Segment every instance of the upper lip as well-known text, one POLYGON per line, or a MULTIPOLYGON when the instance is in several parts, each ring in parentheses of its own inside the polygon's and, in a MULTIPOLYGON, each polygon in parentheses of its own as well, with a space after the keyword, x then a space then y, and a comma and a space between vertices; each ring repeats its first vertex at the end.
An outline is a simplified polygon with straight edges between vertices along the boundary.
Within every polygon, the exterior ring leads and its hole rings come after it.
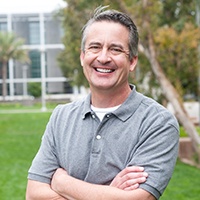
POLYGON ((109 65, 93 65, 92 67, 95 69, 101 69, 112 70, 116 70, 116 67, 109 65))

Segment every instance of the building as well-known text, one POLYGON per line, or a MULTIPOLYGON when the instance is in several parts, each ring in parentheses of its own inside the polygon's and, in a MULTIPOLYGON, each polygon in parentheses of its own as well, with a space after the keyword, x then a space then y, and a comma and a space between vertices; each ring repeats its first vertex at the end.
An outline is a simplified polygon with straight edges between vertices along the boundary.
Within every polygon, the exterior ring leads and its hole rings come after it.
MULTIPOLYGON (((8 100, 14 100, 18 98, 27 97, 28 91, 28 84, 32 82, 38 82, 42 87, 42 96, 46 98, 51 95, 71 93, 72 89, 69 85, 69 80, 64 77, 61 70, 58 65, 57 58, 58 54, 64 47, 61 41, 63 35, 62 24, 61 20, 52 13, 34 13, 30 14, 0 14, 0 31, 11 31, 15 33, 17 37, 24 38, 25 42, 23 48, 28 50, 31 63, 30 65, 25 65, 16 61, 12 60, 9 61, 8 66, 7 85, 8 83, 8 100)), ((2 86, 1 73, 0 75, 0 89, 2 86)), ((1 94, 1 88, 0 90, 0 96, 1 94)))

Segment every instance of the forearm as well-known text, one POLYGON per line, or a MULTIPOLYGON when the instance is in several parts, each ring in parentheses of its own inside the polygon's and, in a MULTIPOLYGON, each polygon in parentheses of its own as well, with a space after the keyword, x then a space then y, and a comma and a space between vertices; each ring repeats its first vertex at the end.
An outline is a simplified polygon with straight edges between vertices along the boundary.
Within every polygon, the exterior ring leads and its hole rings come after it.
POLYGON ((74 178, 70 176, 67 176, 67 179, 65 176, 59 184, 57 184, 53 185, 53 189, 58 193, 66 198, 70 200, 89 200, 93 199, 98 200, 155 200, 155 199, 152 195, 145 191, 141 189, 138 189, 130 191, 125 191, 111 186, 99 185, 91 184, 74 178))
POLYGON ((28 181, 26 193, 26 200, 67 200, 67 199, 59 195, 59 194, 52 190, 49 184, 47 184, 35 181, 29 180, 28 181))

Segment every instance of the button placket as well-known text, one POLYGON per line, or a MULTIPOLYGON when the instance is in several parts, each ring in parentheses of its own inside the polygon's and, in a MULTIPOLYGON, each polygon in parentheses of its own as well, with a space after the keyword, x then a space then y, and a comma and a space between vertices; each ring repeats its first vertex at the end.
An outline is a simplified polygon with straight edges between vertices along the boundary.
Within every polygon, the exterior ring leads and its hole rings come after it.
POLYGON ((98 128, 96 136, 96 140, 101 140, 102 138, 101 134, 99 134, 99 132, 103 125, 104 124, 106 123, 108 119, 108 117, 109 119, 111 115, 110 114, 106 114, 105 116, 107 119, 103 119, 103 120, 100 124, 98 128))
POLYGON ((92 155, 97 158, 98 154, 99 155, 101 151, 101 135, 99 133, 99 129, 101 125, 100 124, 98 118, 95 114, 96 113, 91 113, 91 117, 93 122, 91 123, 94 123, 94 127, 95 125, 97 129, 94 134, 92 149, 92 155))
MULTIPOLYGON (((93 145, 93 154, 97 154, 96 155, 100 153, 101 151, 103 141, 102 138, 103 140, 102 135, 102 128, 107 121, 108 121, 111 116, 110 112, 109 114, 106 114, 104 119, 102 120, 104 121, 101 121, 96 131, 96 132, 93 145)), ((96 115, 94 113, 91 115, 93 119, 97 119, 96 115)))

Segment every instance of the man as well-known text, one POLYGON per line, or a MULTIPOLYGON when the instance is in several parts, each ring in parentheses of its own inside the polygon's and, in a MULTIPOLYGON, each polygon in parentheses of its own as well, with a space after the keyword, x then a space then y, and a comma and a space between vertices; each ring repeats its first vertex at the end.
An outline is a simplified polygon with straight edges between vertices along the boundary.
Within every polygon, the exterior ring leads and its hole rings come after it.
POLYGON ((28 200, 37 199, 41 200, 46 199, 105 200, 152 200, 159 199, 167 185, 171 177, 176 160, 178 148, 179 130, 178 124, 174 117, 163 107, 150 98, 144 96, 136 91, 135 86, 129 84, 128 79, 129 73, 135 69, 137 62, 138 35, 136 26, 128 16, 117 11, 110 10, 104 11, 104 8, 98 8, 93 16, 83 28, 82 45, 80 58, 84 73, 89 83, 91 92, 86 99, 57 107, 54 111, 48 124, 42 140, 41 146, 35 158, 29 171, 26 199, 28 200))

